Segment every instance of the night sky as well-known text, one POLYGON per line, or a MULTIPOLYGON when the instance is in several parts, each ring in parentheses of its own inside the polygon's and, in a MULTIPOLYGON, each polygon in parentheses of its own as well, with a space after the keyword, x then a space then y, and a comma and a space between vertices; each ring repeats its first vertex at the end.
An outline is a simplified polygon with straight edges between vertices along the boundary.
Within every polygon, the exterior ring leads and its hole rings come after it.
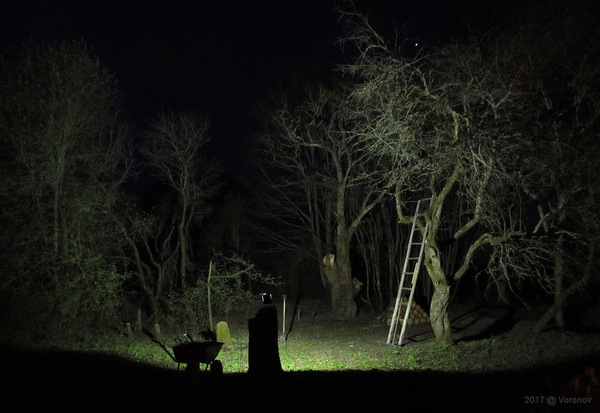
MULTIPOLYGON (((277 90, 285 89, 286 81, 292 77, 319 80, 326 77, 341 56, 336 40, 342 35, 334 0, 254 0, 114 1, 110 0, 86 1, 0 0, 0 47, 3 51, 19 47, 27 40, 84 39, 107 68, 114 73, 124 94, 124 106, 127 114, 136 121, 147 119, 162 110, 188 109, 211 115, 213 128, 211 134, 217 148, 234 148, 251 132, 253 106, 277 90)), ((391 38, 403 31, 420 46, 435 47, 465 36, 470 32, 484 30, 518 14, 524 1, 491 1, 427 0, 423 1, 364 0, 354 2, 357 10, 367 15, 378 31, 391 38)))

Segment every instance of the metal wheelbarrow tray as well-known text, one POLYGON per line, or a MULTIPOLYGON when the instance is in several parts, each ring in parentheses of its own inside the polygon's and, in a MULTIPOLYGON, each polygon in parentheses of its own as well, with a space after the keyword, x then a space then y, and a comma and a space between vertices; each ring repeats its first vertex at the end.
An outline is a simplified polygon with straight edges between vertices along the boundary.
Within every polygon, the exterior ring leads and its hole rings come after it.
POLYGON ((206 370, 210 366, 212 371, 214 362, 219 364, 221 363, 215 360, 224 344, 222 342, 210 341, 193 341, 179 344, 172 347, 173 353, 173 358, 178 364, 178 370, 181 363, 186 363, 186 370, 191 368, 196 370, 199 368, 199 364, 206 364, 206 370))

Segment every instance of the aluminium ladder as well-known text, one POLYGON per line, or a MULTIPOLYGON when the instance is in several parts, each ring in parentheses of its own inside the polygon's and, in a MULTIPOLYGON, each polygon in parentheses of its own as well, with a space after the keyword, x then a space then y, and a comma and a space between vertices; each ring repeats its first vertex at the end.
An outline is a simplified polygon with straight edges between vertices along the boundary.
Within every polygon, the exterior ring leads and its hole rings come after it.
POLYGON ((386 344, 391 345, 398 346, 402 345, 405 332, 413 299, 416 283, 421 265, 429 225, 427 219, 424 227, 422 224, 418 225, 419 218, 424 216, 425 207, 421 207, 432 198, 427 198, 418 201, 413 221, 404 263, 389 332, 386 344), (401 307, 405 307, 401 330, 398 336, 398 326, 402 312, 401 307))

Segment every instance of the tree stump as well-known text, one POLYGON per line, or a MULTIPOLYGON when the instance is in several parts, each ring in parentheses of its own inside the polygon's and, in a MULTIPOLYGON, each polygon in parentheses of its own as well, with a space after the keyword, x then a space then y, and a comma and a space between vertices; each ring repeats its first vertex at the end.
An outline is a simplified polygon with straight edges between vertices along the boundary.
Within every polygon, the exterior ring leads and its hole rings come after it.
POLYGON ((259 309, 255 317, 248 320, 249 334, 248 362, 249 366, 248 373, 259 375, 272 375, 282 372, 278 347, 278 324, 276 307, 273 305, 268 305, 259 309))

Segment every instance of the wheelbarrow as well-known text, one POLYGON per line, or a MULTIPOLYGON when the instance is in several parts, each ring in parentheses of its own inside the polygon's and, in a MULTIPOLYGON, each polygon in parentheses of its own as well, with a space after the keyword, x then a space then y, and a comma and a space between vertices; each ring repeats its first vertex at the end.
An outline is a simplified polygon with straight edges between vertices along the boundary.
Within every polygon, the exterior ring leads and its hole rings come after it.
POLYGON ((185 334, 189 341, 180 343, 174 346, 171 346, 172 352, 151 333, 144 329, 144 333, 154 342, 158 344, 177 364, 179 369, 181 364, 186 364, 185 369, 187 372, 196 373, 200 371, 200 364, 206 364, 205 371, 209 370, 211 375, 215 376, 222 374, 223 370, 222 363, 216 359, 224 343, 212 340, 202 341, 194 341, 190 334, 185 334))

